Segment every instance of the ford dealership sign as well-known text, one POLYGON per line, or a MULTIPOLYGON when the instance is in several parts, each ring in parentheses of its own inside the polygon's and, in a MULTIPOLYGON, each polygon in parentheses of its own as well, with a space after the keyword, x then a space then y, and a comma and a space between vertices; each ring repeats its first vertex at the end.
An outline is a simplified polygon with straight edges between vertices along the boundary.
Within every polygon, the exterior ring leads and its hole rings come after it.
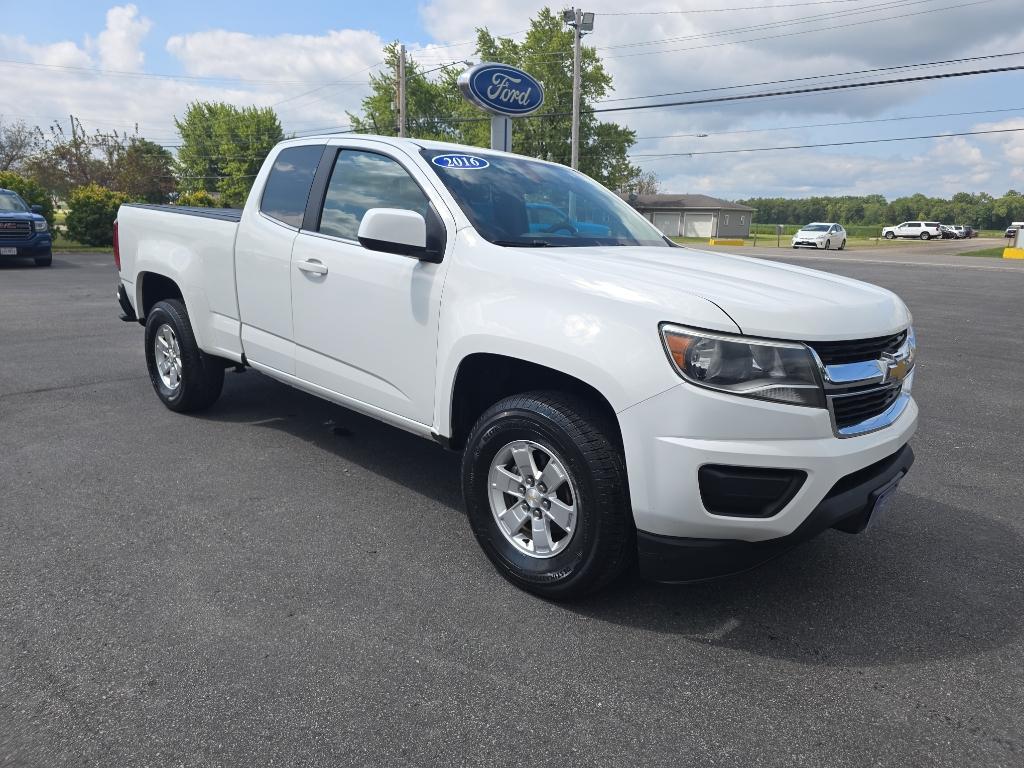
POLYGON ((539 82, 527 73, 508 65, 490 62, 478 64, 460 75, 458 82, 461 91, 466 98, 483 109, 493 114, 513 117, 526 115, 534 112, 542 106, 544 99, 543 88, 539 82))

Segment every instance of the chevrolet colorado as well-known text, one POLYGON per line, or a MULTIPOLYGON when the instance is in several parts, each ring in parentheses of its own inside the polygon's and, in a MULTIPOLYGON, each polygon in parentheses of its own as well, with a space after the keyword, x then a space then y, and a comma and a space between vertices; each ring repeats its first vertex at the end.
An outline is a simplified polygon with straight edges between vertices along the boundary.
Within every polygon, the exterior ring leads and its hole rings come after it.
POLYGON ((718 577, 754 566, 829 528, 858 533, 881 514, 910 465, 918 410, 912 396, 916 341, 909 310, 892 292, 855 280, 779 263, 676 246, 626 203, 583 175, 560 165, 482 149, 408 139, 324 136, 284 141, 269 154, 241 211, 125 204, 114 223, 121 318, 145 324, 145 355, 154 391, 167 407, 181 413, 202 410, 219 398, 226 367, 245 365, 290 385, 462 452, 462 492, 476 540, 501 574, 522 588, 552 598, 572 598, 604 586, 636 561, 646 576, 668 582, 718 577), (552 226, 540 227, 532 214, 542 205, 561 211, 552 226))

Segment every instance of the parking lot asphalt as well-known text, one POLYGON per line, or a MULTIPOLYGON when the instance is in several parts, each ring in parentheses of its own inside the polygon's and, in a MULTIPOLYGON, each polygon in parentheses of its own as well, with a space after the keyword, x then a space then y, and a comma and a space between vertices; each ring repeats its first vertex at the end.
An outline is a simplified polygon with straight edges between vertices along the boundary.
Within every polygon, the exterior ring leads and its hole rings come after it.
POLYGON ((821 260, 820 268, 882 284, 903 296, 914 313, 919 339, 917 462, 885 520, 864 536, 828 533, 754 572, 717 583, 669 588, 631 579, 577 605, 550 604, 517 591, 497 575, 477 547, 461 509, 455 454, 249 372, 228 374, 223 397, 207 414, 175 415, 159 404, 145 373, 141 327, 118 322, 110 258, 92 254, 56 256, 52 269, 0 266, 0 766, 522 765, 549 766, 1020 766, 1024 761, 1024 449, 1024 340, 1024 271, 994 259, 977 259, 986 269, 867 262, 821 260))

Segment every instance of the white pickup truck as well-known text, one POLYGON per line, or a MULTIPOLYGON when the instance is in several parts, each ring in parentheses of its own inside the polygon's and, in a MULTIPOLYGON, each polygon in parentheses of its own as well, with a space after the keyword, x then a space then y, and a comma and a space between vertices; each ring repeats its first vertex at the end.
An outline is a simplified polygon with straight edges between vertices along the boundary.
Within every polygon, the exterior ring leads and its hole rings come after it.
POLYGON ((876 286, 799 267, 676 246, 622 200, 583 175, 556 164, 475 148, 407 139, 327 136, 284 141, 267 158, 243 210, 124 205, 115 226, 121 318, 145 324, 145 353, 154 390, 167 407, 183 413, 207 408, 220 396, 225 368, 241 365, 462 452, 462 487, 470 524, 485 553, 503 575, 524 589, 553 598, 569 598, 596 590, 638 561, 642 574, 666 582, 718 577, 751 567, 830 527, 858 533, 885 508, 914 459, 909 442, 919 413, 911 394, 916 343, 909 310, 895 294, 876 286))

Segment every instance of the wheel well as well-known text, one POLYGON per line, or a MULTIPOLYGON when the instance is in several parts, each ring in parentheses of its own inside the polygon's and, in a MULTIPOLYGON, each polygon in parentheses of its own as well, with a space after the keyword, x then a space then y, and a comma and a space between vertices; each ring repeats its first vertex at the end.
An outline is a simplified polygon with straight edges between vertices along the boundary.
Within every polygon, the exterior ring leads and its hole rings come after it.
POLYGON ((461 449, 473 425, 486 409, 503 398, 519 393, 543 390, 564 392, 583 398, 604 411, 615 431, 613 438, 621 446, 621 435, 614 410, 605 397, 595 388, 583 381, 563 372, 534 363, 497 354, 477 353, 462 359, 457 372, 452 395, 451 434, 447 444, 454 449, 461 449))
POLYGON ((144 322, 145 318, 156 303, 162 300, 175 298, 183 301, 183 296, 177 284, 168 277, 155 273, 146 272, 139 275, 142 280, 141 295, 141 311, 139 315, 140 322, 144 322))

